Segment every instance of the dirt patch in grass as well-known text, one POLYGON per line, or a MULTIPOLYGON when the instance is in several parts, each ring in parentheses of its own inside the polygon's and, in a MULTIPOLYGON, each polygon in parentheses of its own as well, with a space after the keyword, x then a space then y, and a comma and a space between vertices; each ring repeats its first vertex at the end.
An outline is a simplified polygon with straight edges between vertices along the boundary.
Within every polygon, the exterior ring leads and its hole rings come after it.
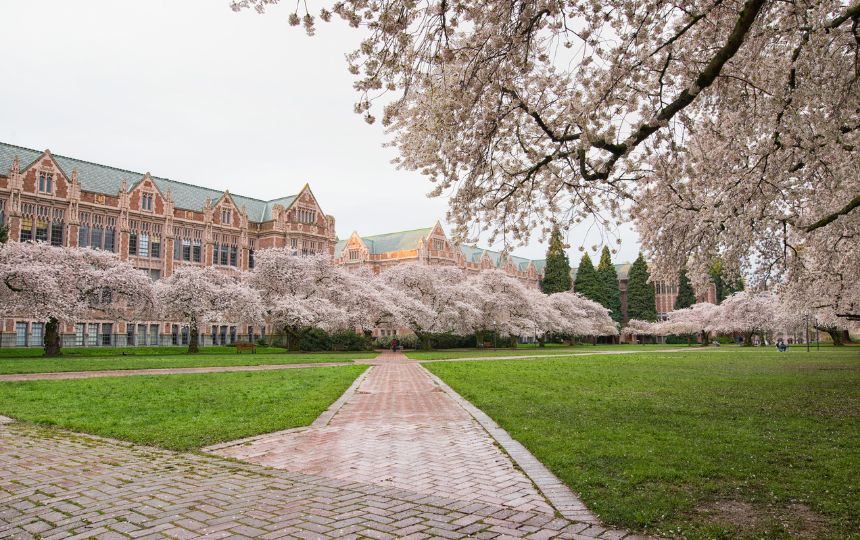
POLYGON ((820 538, 828 535, 827 519, 804 504, 792 503, 786 507, 762 506, 740 501, 717 501, 694 507, 694 521, 701 525, 718 525, 735 529, 737 537, 744 537, 753 533, 781 528, 791 537, 810 538, 820 538))

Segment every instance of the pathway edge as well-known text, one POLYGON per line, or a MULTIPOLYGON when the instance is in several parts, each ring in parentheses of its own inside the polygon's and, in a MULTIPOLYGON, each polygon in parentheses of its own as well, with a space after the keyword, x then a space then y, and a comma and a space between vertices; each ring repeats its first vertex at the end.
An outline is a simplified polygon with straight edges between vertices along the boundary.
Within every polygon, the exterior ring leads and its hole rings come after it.
POLYGON ((444 391, 462 407, 498 442, 511 458, 523 471, 553 506, 564 518, 574 521, 583 522, 597 525, 601 523, 597 515, 590 511, 582 501, 558 478, 520 443, 513 438, 491 418, 460 395, 438 377, 421 365, 421 369, 444 391))

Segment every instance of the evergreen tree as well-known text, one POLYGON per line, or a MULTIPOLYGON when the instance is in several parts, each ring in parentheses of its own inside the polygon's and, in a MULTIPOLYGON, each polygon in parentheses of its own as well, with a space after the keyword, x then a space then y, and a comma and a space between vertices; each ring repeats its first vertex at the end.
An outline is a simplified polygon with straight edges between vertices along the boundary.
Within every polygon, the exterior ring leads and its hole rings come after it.
POLYGON ((650 275, 644 256, 640 253, 638 257, 631 267, 629 274, 627 293, 628 318, 646 321, 657 321, 656 300, 656 295, 654 285, 648 282, 650 275))
POLYGON ((586 298, 606 306, 607 302, 603 283, 599 277, 589 256, 586 252, 580 262, 578 269, 574 288, 575 292, 580 293, 586 298))
POLYGON ((8 224, 4 223, 0 223, 0 244, 5 244, 8 240, 8 233, 9 229, 8 224))
POLYGON ((618 284, 618 279, 617 272, 611 260, 610 250, 608 246, 604 246, 598 268, 597 273, 602 283, 607 302, 603 306, 611 310, 610 315, 614 322, 621 323, 623 320, 623 314, 621 310, 620 292, 618 284))
POLYGON ((547 251, 544 277, 541 283, 541 289, 546 294, 551 294, 559 292, 567 292, 571 290, 572 281, 570 276, 571 268, 568 257, 564 249, 565 247, 560 229, 557 225, 553 231, 549 247, 547 251))
POLYGON ((715 284, 717 304, 721 304, 725 298, 737 292, 744 290, 743 280, 739 277, 727 279, 723 267, 721 259, 717 259, 713 263, 709 272, 713 284, 715 284))
POLYGON ((688 276, 686 269, 682 269, 679 276, 679 282, 678 293, 673 308, 674 310, 685 309, 690 307, 696 303, 696 295, 688 276))

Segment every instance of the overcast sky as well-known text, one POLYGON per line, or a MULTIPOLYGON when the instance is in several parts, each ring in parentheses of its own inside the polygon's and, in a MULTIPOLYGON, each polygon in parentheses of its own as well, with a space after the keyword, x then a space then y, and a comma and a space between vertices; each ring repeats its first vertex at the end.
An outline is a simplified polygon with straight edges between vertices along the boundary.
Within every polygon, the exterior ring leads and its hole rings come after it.
MULTIPOLYGON (((139 172, 265 200, 295 194, 308 182, 326 214, 334 215, 338 237, 347 238, 354 229, 364 236, 428 227, 438 219, 444 223, 447 200, 426 198, 432 186, 421 174, 398 170, 390 163, 397 151, 381 147, 386 138, 378 124, 370 126, 351 111, 356 97, 343 55, 353 50, 362 35, 339 21, 319 24, 315 38, 287 24, 289 4, 269 7, 264 16, 250 10, 234 14, 227 0, 70 1, 0 1, 0 70, 0 141, 139 172)), ((638 250, 635 233, 626 228, 616 262, 635 259, 638 250)), ((569 239, 571 264, 579 262, 578 245, 592 246, 599 238, 583 238, 583 232, 573 231, 569 239)), ((536 259, 545 257, 546 245, 535 241, 529 246, 513 250, 516 255, 536 259)))

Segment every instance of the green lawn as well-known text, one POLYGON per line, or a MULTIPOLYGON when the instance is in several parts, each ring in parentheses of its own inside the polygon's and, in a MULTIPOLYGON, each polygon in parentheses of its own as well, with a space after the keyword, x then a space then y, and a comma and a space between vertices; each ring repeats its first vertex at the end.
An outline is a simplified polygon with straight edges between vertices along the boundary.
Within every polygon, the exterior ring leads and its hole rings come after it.
MULTIPOLYGON (((62 348, 63 357, 114 356, 135 356, 174 355, 187 354, 187 346, 168 347, 164 346, 115 347, 106 346, 102 347, 88 347, 62 348)), ((44 349, 40 347, 25 347, 21 348, 0 348, 0 358, 7 357, 36 357, 44 355, 44 349)), ((200 352, 211 355, 223 355, 236 354, 236 346, 215 346, 213 347, 199 347, 200 352)), ((272 354, 285 353, 287 349, 271 347, 257 347, 257 354, 272 354)))
POLYGON ((0 383, 0 414, 31 422, 181 451, 189 450, 217 443, 309 424, 344 392, 366 366, 346 366, 255 372, 234 372, 156 376, 114 377, 0 383))
POLYGON ((584 345, 572 346, 550 345, 542 348, 528 345, 521 345, 514 349, 466 349, 423 351, 409 351, 405 353, 408 358, 418 360, 441 360, 467 358, 475 358, 505 356, 556 355, 607 352, 633 351, 637 352, 662 350, 689 349, 701 348, 699 344, 689 347, 685 345, 646 345, 618 344, 616 345, 584 345))
POLYGON ((724 348, 718 351, 588 356, 512 361, 430 363, 424 365, 502 425, 576 492, 606 523, 639 531, 693 539, 776 539, 794 537, 860 539, 860 348, 827 348, 809 353, 799 348, 782 355, 771 349, 724 348))
MULTIPOLYGON (((241 366, 342 362, 351 362, 357 359, 375 358, 378 353, 372 352, 336 352, 316 353, 252 354, 248 351, 238 355, 233 348, 230 355, 211 352, 222 348, 204 348, 202 353, 196 355, 176 354, 173 348, 173 354, 135 355, 120 356, 106 355, 104 349, 80 349, 86 353, 79 356, 65 356, 57 358, 48 358, 39 356, 29 357, 8 357, 0 356, 0 374, 46 373, 53 372, 170 368, 197 367, 241 366), (100 351, 101 355, 91 354, 100 351)), ((113 353, 116 349, 107 351, 113 353)), ((267 349, 257 349, 262 352, 267 349)))

